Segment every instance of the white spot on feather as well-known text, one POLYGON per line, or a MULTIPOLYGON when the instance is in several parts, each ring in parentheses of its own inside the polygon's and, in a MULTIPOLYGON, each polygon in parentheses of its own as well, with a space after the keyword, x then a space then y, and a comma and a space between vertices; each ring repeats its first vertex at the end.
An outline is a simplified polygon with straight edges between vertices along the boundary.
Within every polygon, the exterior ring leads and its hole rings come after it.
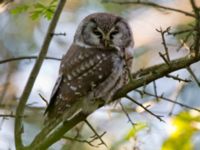
POLYGON ((101 79, 103 78, 103 75, 99 75, 98 78, 101 79))
POLYGON ((71 73, 73 77, 76 77, 77 75, 75 71, 74 71, 71 73))
POLYGON ((81 72, 80 68, 77 68, 76 71, 77 73, 81 73, 81 72))
POLYGON ((102 52, 102 57, 106 57, 107 56, 103 53, 102 52))
POLYGON ((80 68, 82 71, 86 70, 85 66, 83 65, 81 65, 80 68))
POLYGON ((94 61, 91 59, 90 58, 89 63, 92 67, 94 65, 94 61))
POLYGON ((79 92, 75 92, 75 95, 81 95, 81 93, 79 92))
POLYGON ((86 62, 85 65, 86 68, 90 68, 91 67, 90 63, 86 62))
POLYGON ((68 74, 67 76, 68 80, 72 80, 72 76, 68 74))
POLYGON ((80 54, 78 57, 79 60, 83 60, 84 59, 83 55, 80 54))
POLYGON ((88 74, 89 73, 84 73, 83 75, 85 78, 88 74))
POLYGON ((71 90, 76 91, 77 89, 78 88, 74 86, 70 86, 70 88, 71 90))
POLYGON ((65 105, 66 108, 70 108, 72 106, 68 104, 65 105))
POLYGON ((96 58, 99 60, 101 60, 101 56, 97 55, 96 58))
POLYGON ((59 94, 58 98, 60 99, 64 99, 63 98, 62 94, 59 94))
POLYGON ((66 83, 67 81, 66 77, 65 79, 64 77, 63 82, 66 83))
POLYGON ((91 82, 91 86, 94 87, 97 85, 93 82, 91 82))

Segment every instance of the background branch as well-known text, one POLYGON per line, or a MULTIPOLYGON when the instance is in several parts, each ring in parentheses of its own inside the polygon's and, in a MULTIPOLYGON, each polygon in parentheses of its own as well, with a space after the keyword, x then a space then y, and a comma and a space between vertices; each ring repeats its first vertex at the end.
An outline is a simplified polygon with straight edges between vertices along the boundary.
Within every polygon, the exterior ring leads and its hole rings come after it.
POLYGON ((183 14, 190 17, 195 17, 195 15, 191 13, 181 10, 174 8, 169 7, 161 5, 151 2, 146 2, 138 0, 136 1, 122 1, 106 0, 102 0, 103 3, 112 3, 122 5, 131 5, 129 4, 139 5, 153 7, 162 9, 176 12, 183 14))
MULTIPOLYGON (((9 59, 0 60, 0 64, 2 64, 15 61, 24 60, 36 59, 39 57, 37 56, 19 56, 21 57, 7 58, 9 59)), ((61 58, 49 57, 48 56, 43 59, 57 60, 61 60, 61 58)))

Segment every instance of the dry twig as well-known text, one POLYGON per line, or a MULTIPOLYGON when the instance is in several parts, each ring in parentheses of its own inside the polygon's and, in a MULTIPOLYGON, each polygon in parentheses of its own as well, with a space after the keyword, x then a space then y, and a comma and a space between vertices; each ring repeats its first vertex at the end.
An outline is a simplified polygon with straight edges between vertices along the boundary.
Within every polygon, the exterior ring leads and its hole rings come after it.
POLYGON ((147 108, 150 106, 144 107, 146 106, 144 106, 140 103, 135 100, 129 96, 127 94, 126 98, 128 98, 130 100, 134 103, 141 107, 150 114, 155 117, 159 120, 163 122, 166 122, 161 118, 164 116, 160 116, 155 114, 147 108))
MULTIPOLYGON (((92 143, 98 139, 98 137, 94 137, 93 139, 92 136, 90 140, 85 140, 79 139, 75 137, 73 138, 65 136, 62 137, 67 140, 83 143, 86 143, 91 146, 93 147, 97 147, 96 148, 100 145, 95 145, 92 143)), ((106 133, 107 132, 104 132, 100 135, 98 135, 102 138, 106 133)))
POLYGON ((129 122, 130 122, 133 127, 135 124, 132 120, 128 113, 121 102, 119 102, 120 106, 121 106, 122 110, 127 117, 129 122))
MULTIPOLYGON (((21 57, 10 58, 2 60, 0 60, 0 64, 8 63, 13 61, 26 60, 36 59, 39 57, 37 56, 19 56, 21 57)), ((62 60, 60 58, 50 57, 45 57, 45 59, 56 60, 60 60, 58 61, 62 60)))

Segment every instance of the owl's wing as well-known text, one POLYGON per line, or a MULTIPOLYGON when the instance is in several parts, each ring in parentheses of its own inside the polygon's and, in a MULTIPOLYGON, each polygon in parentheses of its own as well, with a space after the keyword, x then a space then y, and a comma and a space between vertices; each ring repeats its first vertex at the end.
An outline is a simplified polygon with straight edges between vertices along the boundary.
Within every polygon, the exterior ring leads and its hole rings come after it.
POLYGON ((62 114, 66 108, 68 108, 76 101, 85 96, 106 79, 112 72, 113 62, 112 58, 113 54, 117 49, 111 48, 106 50, 94 48, 85 48, 74 45, 72 45, 66 55, 63 57, 60 68, 60 76, 57 81, 53 90, 50 102, 45 112, 50 116, 54 117, 58 114, 62 114))
POLYGON ((55 100, 58 90, 58 89, 62 81, 62 77, 63 79, 62 75, 59 75, 58 79, 57 79, 52 91, 50 98, 50 100, 49 104, 44 113, 45 115, 47 113, 53 104, 54 102, 54 98, 55 100))

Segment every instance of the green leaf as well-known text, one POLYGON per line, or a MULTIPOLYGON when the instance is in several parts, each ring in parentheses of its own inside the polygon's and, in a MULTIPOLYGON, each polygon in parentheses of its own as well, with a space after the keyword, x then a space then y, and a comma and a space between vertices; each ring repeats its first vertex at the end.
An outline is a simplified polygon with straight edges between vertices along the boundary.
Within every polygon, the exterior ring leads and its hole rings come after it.
POLYGON ((143 123, 137 123, 128 133, 125 137, 125 138, 123 139, 128 140, 133 137, 135 137, 137 133, 147 127, 147 124, 143 123))
POLYGON ((21 5, 20 5, 16 7, 10 11, 12 13, 10 14, 17 15, 27 11, 29 8, 29 6, 25 4, 21 5))
POLYGON ((11 10, 11 13, 17 15, 15 14, 20 14, 24 12, 28 11, 29 14, 30 12, 30 16, 33 20, 40 19, 38 18, 43 17, 49 20, 52 18, 56 8, 58 1, 56 0, 53 0, 43 3, 39 1, 40 2, 35 2, 31 4, 21 4, 15 8, 11 10))
POLYGON ((51 19, 54 13, 57 3, 57 1, 53 1, 48 5, 47 6, 43 4, 40 2, 39 2, 34 5, 34 9, 31 13, 31 18, 34 20, 38 19, 39 17, 43 17, 49 20, 51 19))

